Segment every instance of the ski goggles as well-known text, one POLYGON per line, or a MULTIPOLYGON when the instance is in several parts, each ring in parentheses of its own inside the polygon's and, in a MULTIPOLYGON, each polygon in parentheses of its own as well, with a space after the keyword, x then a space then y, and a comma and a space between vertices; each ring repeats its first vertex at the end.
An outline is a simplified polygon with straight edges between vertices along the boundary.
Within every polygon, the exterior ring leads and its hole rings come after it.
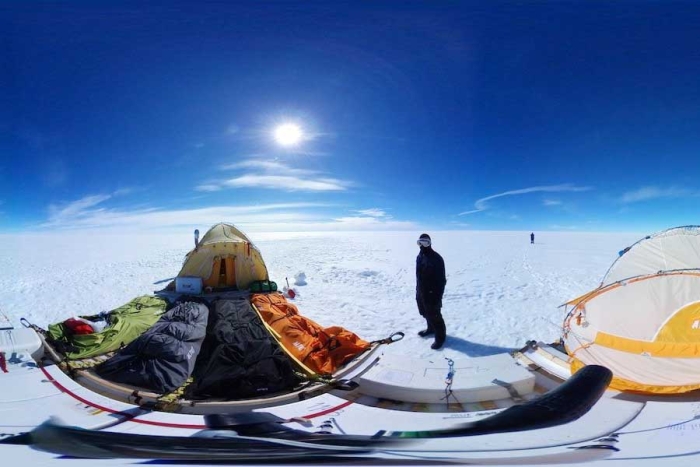
POLYGON ((417 245, 424 247, 429 247, 431 244, 431 240, 429 239, 424 238, 417 240, 417 245))

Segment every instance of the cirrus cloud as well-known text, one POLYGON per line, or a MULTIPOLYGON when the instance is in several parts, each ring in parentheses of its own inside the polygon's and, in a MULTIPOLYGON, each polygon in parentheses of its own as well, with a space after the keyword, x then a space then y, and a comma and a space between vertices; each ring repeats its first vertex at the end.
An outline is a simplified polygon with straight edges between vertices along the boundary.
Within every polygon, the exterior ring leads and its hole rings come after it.
POLYGON ((520 195, 541 192, 580 192, 592 190, 592 187, 583 186, 579 187, 572 184, 565 184, 546 186, 538 186, 508 191, 485 197, 478 200, 474 203, 474 209, 472 210, 462 212, 457 215, 461 216, 481 212, 490 208, 489 201, 502 197, 520 195))
POLYGON ((652 186, 647 186, 633 191, 625 192, 620 199, 620 202, 625 204, 641 202, 661 198, 677 198, 691 196, 700 196, 700 192, 684 188, 675 187, 663 188, 652 186))
POLYGON ((211 181, 198 185, 195 190, 208 192, 217 191, 228 188, 261 188, 288 191, 331 192, 344 191, 355 184, 349 181, 326 176, 317 171, 292 167, 285 163, 273 160, 269 161, 251 159, 220 167, 221 170, 241 170, 245 172, 238 176, 223 180, 211 181))

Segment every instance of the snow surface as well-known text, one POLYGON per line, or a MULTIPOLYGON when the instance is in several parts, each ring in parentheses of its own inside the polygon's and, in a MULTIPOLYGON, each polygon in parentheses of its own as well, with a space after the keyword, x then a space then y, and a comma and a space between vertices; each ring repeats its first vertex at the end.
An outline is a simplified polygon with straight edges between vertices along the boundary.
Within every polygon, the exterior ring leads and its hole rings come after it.
MULTIPOLYGON (((443 350, 430 350, 431 339, 418 338, 417 332, 426 326, 415 305, 415 262, 419 232, 295 233, 256 233, 248 235, 261 251, 271 278, 282 288, 288 284, 298 293, 293 301, 301 313, 324 326, 341 325, 370 341, 383 338, 398 330, 406 333, 404 340, 386 347, 386 352, 421 357, 456 357, 492 355, 523 346, 529 338, 548 342, 558 340, 564 315, 561 304, 596 287, 621 249, 634 243, 646 234, 612 233, 536 232, 536 244, 530 244, 529 232, 446 231, 430 232, 435 250, 445 258, 447 282, 442 308, 449 335, 443 350)), ((87 233, 62 233, 0 236, 0 307, 17 326, 21 317, 43 327, 75 315, 89 315, 115 308, 140 295, 151 294, 168 283, 155 283, 177 275, 185 255, 194 246, 192 233, 156 235, 118 235, 96 232, 87 233)))

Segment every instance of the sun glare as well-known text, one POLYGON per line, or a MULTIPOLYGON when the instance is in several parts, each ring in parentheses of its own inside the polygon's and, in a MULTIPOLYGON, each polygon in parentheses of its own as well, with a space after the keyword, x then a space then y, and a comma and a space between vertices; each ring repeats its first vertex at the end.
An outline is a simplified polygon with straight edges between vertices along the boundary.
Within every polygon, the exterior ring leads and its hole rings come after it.
POLYGON ((298 144, 302 140, 303 136, 302 130, 299 126, 294 124, 289 123, 287 124, 283 124, 277 127, 274 131, 274 137, 277 143, 283 146, 292 146, 298 144))

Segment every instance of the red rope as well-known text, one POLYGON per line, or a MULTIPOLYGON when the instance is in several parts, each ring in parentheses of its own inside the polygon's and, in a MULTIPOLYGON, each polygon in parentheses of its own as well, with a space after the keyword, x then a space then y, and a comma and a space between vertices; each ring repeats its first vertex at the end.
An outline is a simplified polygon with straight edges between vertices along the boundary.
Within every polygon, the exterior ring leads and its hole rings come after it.
MULTIPOLYGON (((124 417, 126 421, 148 425, 165 427, 199 429, 207 428, 206 425, 192 424, 182 424, 149 420, 143 420, 135 417, 139 416, 122 411, 115 410, 98 404, 79 396, 61 384, 42 366, 39 366, 41 370, 50 382, 59 390, 84 404, 105 412, 124 417)), ((311 419, 335 412, 351 405, 354 401, 346 401, 338 405, 319 412, 314 413, 295 418, 311 419)))
POLYGON ((6 362, 5 354, 4 352, 0 352, 0 368, 4 373, 8 373, 6 362))

